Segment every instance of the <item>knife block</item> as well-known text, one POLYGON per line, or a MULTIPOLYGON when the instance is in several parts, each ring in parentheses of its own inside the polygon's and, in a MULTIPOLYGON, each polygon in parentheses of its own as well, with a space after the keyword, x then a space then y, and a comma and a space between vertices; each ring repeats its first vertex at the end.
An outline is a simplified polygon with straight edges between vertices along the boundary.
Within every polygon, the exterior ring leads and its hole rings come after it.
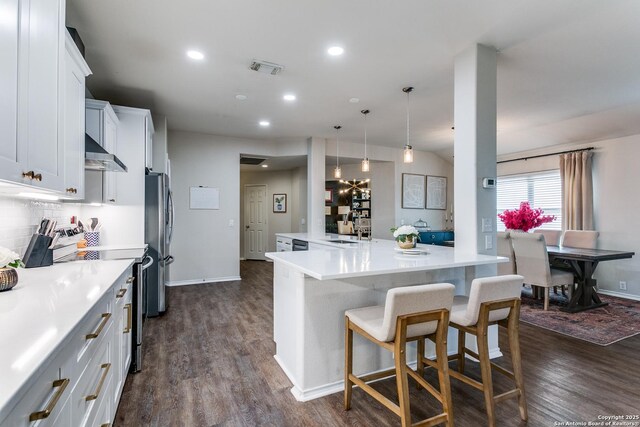
POLYGON ((32 237, 23 257, 23 263, 25 264, 25 268, 34 268, 38 267, 49 266, 53 264, 53 251, 49 247, 52 241, 51 237, 39 234, 34 234, 32 237))

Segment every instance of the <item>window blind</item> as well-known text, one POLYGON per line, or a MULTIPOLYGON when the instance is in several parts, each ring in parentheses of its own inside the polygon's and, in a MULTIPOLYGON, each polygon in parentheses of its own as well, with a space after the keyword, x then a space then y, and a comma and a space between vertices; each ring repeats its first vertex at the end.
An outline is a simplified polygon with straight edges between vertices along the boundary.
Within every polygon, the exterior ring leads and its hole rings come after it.
MULTIPOLYGON (((542 208, 545 215, 555 215, 556 219, 552 222, 544 224, 539 228, 560 230, 562 222, 561 214, 562 200, 562 189, 559 169, 541 172, 503 176, 497 178, 497 214, 501 213, 505 210, 518 208, 521 202, 528 201, 532 208, 542 208)), ((497 220, 497 229, 504 232, 505 226, 499 218, 497 220)))

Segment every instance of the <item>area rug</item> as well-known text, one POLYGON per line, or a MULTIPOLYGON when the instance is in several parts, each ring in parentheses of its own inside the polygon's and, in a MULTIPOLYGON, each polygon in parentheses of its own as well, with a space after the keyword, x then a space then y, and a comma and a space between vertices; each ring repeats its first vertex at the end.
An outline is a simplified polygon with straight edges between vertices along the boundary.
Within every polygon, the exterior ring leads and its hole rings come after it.
POLYGON ((543 311, 543 301, 532 298, 530 289, 524 288, 522 294, 521 321, 562 334, 603 346, 609 345, 633 336, 640 334, 640 301, 626 299, 600 294, 601 300, 610 304, 599 308, 577 313, 569 313, 560 311, 561 306, 567 306, 568 300, 561 295, 554 295, 551 289, 550 306, 548 311, 543 311))

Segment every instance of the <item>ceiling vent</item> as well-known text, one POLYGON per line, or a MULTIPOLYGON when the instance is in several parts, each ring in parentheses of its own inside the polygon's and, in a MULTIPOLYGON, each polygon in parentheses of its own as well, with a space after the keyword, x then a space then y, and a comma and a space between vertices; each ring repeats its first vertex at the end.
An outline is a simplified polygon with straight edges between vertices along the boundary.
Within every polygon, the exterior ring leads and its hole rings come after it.
POLYGON ((265 61, 257 60, 253 60, 250 66, 250 69, 258 72, 267 74, 276 75, 280 73, 280 72, 284 70, 284 66, 269 62, 265 61))
POLYGON ((243 157, 241 157, 240 162, 240 164, 251 165, 259 165, 266 160, 263 158, 243 157))

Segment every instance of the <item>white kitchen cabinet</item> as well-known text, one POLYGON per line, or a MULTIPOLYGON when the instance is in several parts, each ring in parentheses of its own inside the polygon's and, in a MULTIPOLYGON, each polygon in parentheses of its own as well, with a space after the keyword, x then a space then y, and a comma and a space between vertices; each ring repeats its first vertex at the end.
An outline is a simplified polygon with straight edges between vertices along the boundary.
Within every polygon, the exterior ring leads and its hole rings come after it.
POLYGON ((151 170, 153 169, 153 147, 154 129, 154 125, 151 117, 150 116, 145 119, 145 167, 151 170))
MULTIPOLYGON (((109 153, 113 154, 117 154, 119 120, 111 105, 105 101, 86 99, 86 133, 90 136, 109 153)), ((102 174, 102 203, 117 204, 117 186, 116 184, 117 172, 103 171, 102 174)))
MULTIPOLYGON (((0 426, 23 427, 89 427, 112 424, 127 374, 131 357, 131 334, 124 330, 131 327, 131 316, 125 307, 131 302, 132 284, 128 268, 92 307, 62 343, 52 350, 50 360, 29 379, 18 393, 21 397, 0 422, 0 426)), ((50 349, 42 348, 38 351, 47 351, 50 349)))
POLYGON ((132 289, 133 277, 128 277, 125 281, 115 288, 115 312, 117 316, 116 322, 116 330, 113 335, 114 347, 114 386, 112 390, 112 402, 115 408, 119 401, 131 361, 133 315, 132 308, 132 289))
POLYGON ((80 52, 67 31, 65 44, 66 50, 64 69, 64 156, 65 161, 64 170, 65 177, 64 186, 65 195, 71 199, 84 199, 85 187, 85 79, 91 72, 80 52))
POLYGON ((2 25, 0 25, 0 95, 0 143, 0 179, 16 182, 22 182, 22 172, 27 168, 24 164, 26 157, 26 146, 18 144, 17 134, 18 100, 18 47, 19 25, 19 0, 0 0, 0 9, 2 16, 2 25))
POLYGON ((276 251, 279 252, 292 251, 292 239, 290 238, 280 236, 276 236, 276 251))
POLYGON ((65 9, 65 0, 20 0, 20 28, 18 56, 18 108, 18 145, 26 147, 26 167, 24 183, 37 187, 58 191, 64 191, 64 151, 62 118, 63 100, 61 93, 61 66, 64 59, 65 9))
POLYGON ((61 66, 64 59, 64 32, 65 4, 63 0, 0 0, 1 23, 0 28, 0 132, 0 179, 20 184, 24 184, 57 191, 64 190, 64 150, 62 125, 61 66))

